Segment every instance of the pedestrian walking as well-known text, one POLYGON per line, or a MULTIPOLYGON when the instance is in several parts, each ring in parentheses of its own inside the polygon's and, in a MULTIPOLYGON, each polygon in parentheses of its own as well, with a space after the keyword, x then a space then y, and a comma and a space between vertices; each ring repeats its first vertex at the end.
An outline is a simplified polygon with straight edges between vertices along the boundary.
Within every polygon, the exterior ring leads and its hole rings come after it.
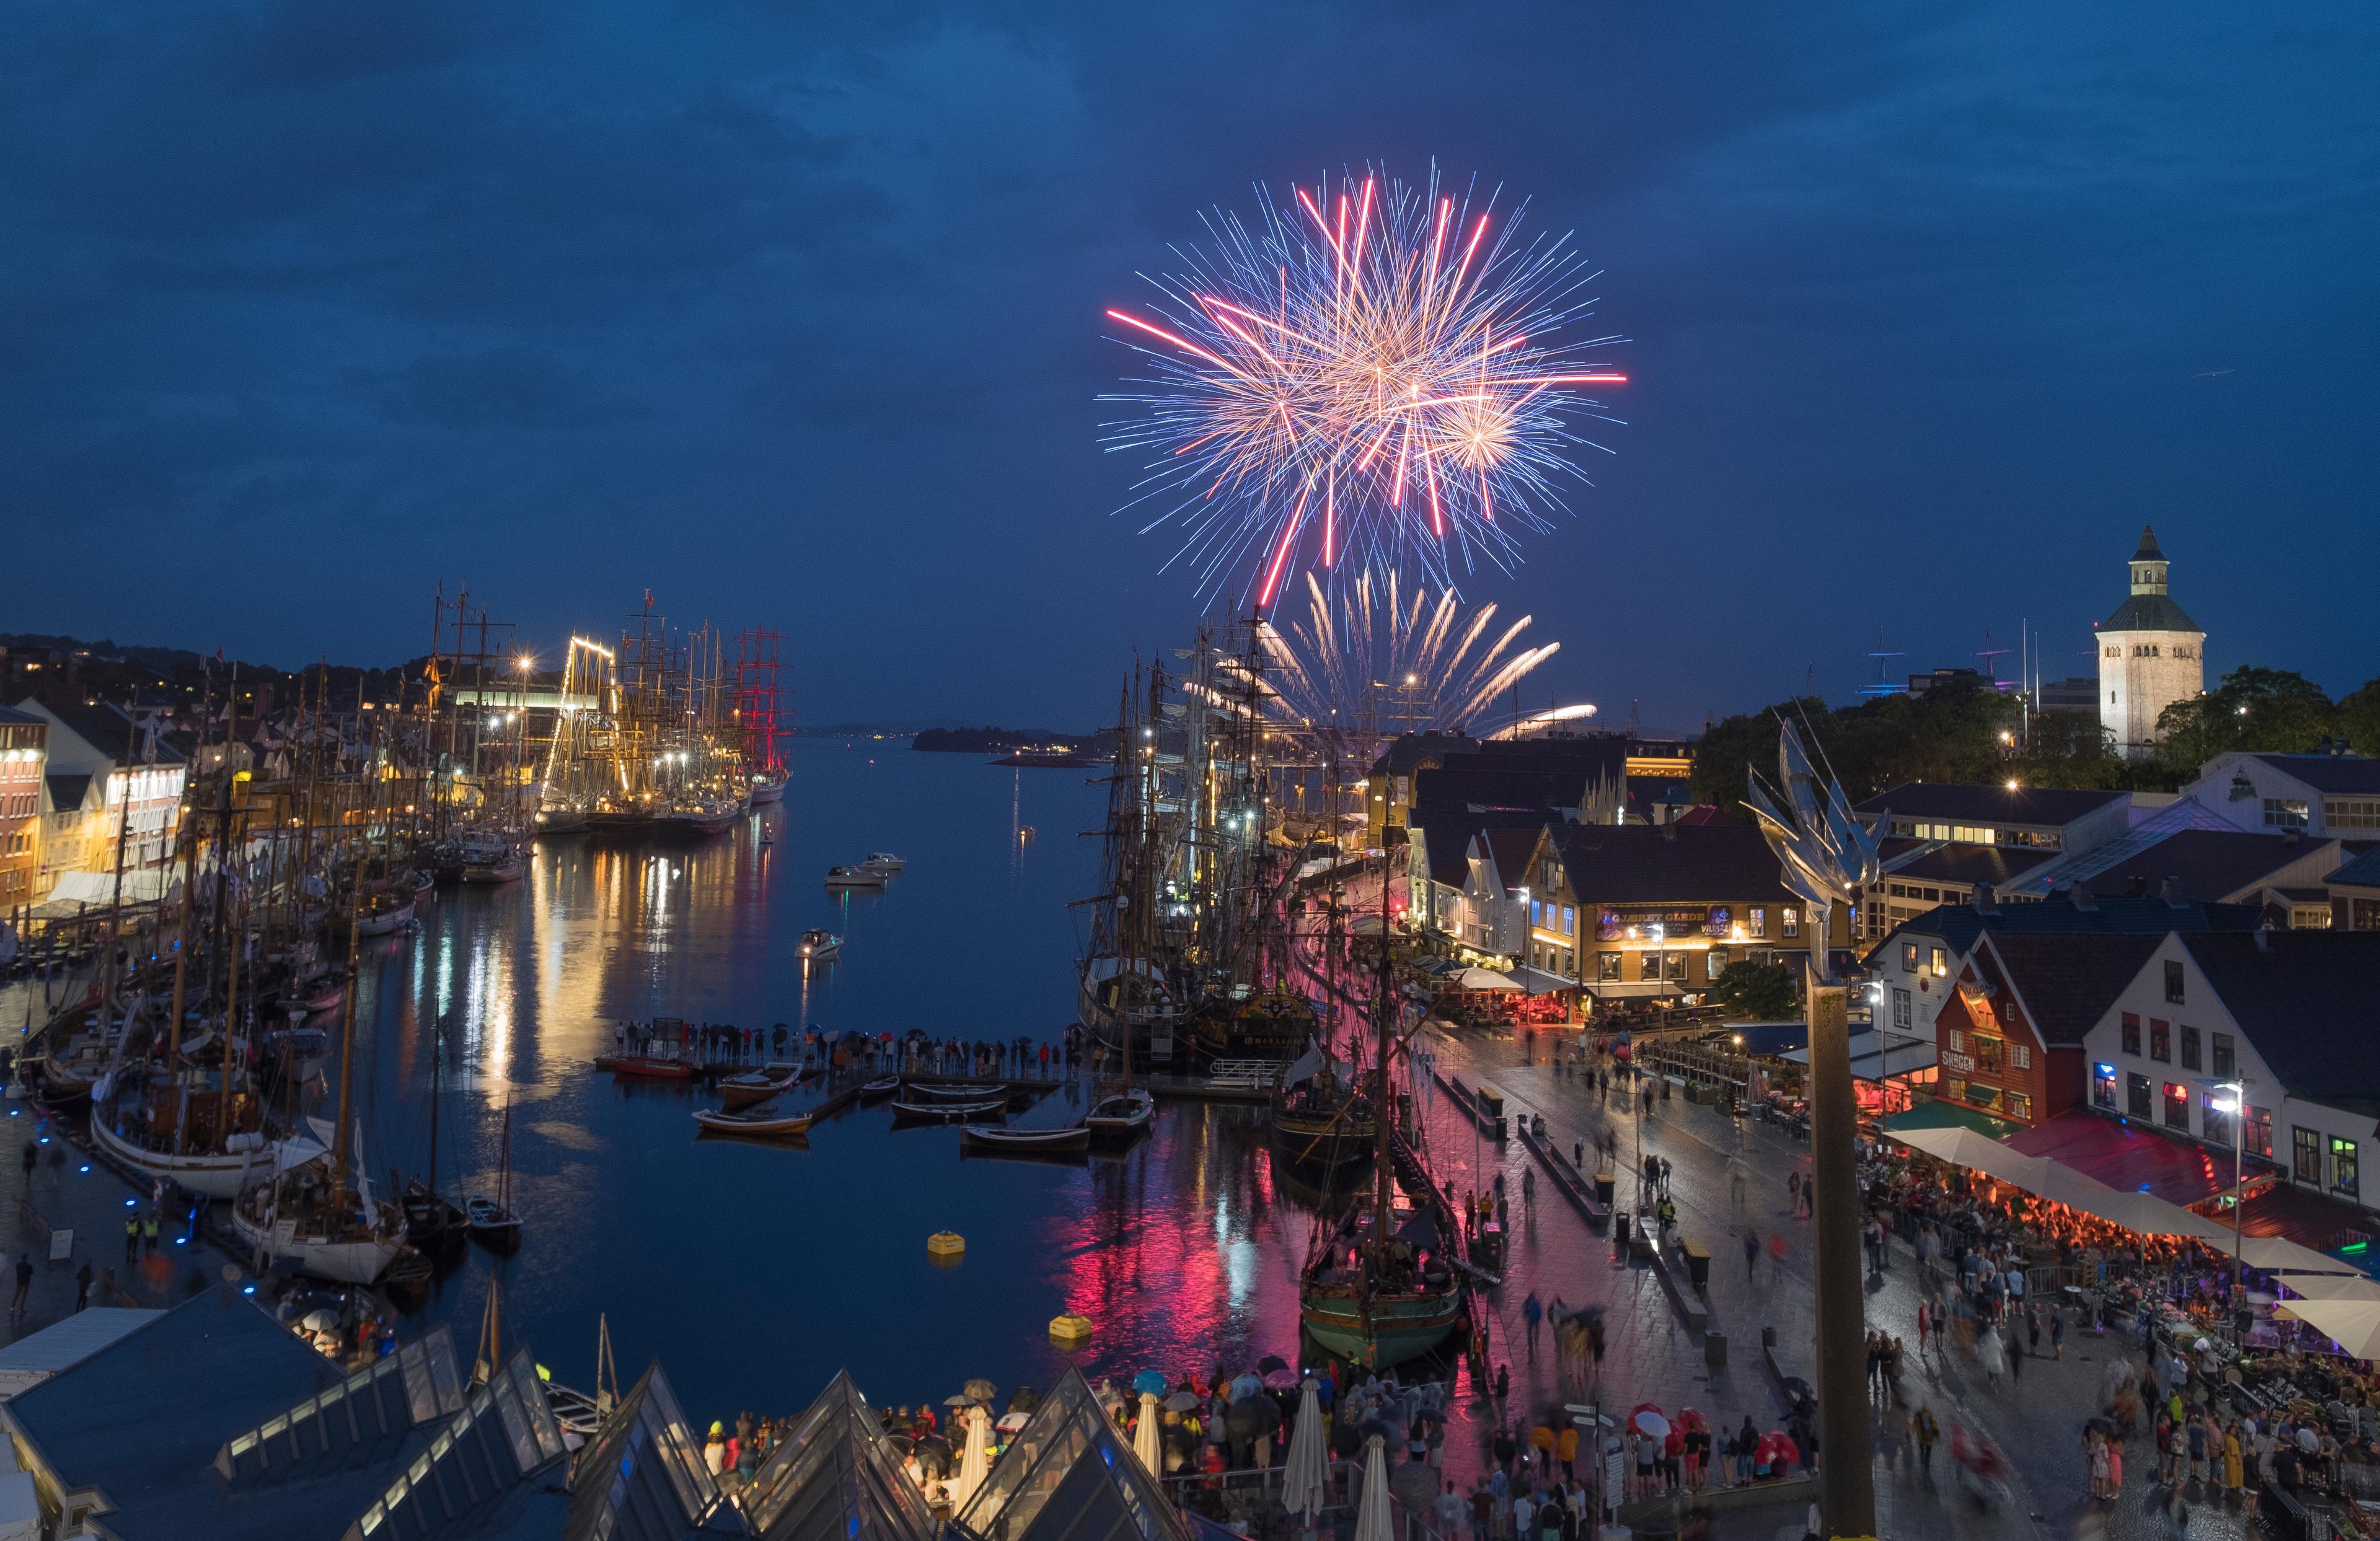
POLYGON ((1938 1421, 1927 1404, 1921 1404, 1912 1420, 1912 1426, 1918 1449, 1920 1465, 1930 1484, 1932 1453, 1940 1433, 1938 1421))
POLYGON ((94 1277, 92 1268, 89 1260, 85 1258, 77 1273, 78 1293, 74 1309, 78 1314, 88 1306, 94 1277))
POLYGON ((124 1223, 125 1244, 125 1262, 129 1263, 136 1262, 140 1255, 140 1221, 138 1210, 128 1208, 124 1223))
POLYGON ((161 1222, 159 1211, 153 1207, 145 1213, 141 1222, 141 1232, 143 1250, 146 1255, 153 1256, 158 1248, 161 1222))
POLYGON ((1742 1236, 1742 1244, 1746 1261, 1748 1284, 1755 1280, 1760 1250, 1756 1233, 1747 1230, 1742 1236))
POLYGON ((2064 1334, 2064 1317, 2062 1308, 2053 1304, 2050 1308, 2050 1337, 2053 1352, 2053 1361, 2062 1359, 2062 1341, 2064 1334))
POLYGON ((1533 1167, 1524 1171, 1522 1186, 1523 1191, 1524 1212, 1533 1212, 1536 1185, 1533 1167))
POLYGON ((1540 1302, 1532 1290, 1524 1298, 1523 1309, 1528 1354, 1532 1359, 1536 1356, 1543 1311, 1540 1302))
POLYGON ((1798 1171, 1790 1171, 1788 1177, 1789 1212, 1798 1213, 1801 1189, 1801 1177, 1798 1171))
POLYGON ((17 1283, 11 1308, 12 1317, 21 1315, 26 1306, 34 1272, 30 1252, 21 1252, 16 1270, 17 1283))

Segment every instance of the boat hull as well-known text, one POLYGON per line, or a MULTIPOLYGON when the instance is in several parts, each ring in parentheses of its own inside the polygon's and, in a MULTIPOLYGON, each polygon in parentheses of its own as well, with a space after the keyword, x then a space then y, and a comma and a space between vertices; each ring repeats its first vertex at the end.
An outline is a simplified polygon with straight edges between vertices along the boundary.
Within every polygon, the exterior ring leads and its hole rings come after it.
POLYGON ((168 1179, 188 1191, 212 1199, 236 1199, 250 1176, 273 1171, 276 1156, 271 1147, 236 1154, 213 1153, 178 1156, 147 1150, 124 1138, 95 1110, 89 1127, 93 1139, 110 1158, 150 1177, 168 1179))
POLYGON ((755 807, 781 803, 785 792, 785 782, 764 775, 753 777, 749 786, 749 803, 755 807))
POLYGON ((1090 1132, 1084 1124, 1058 1130, 1026 1130, 969 1123, 962 1129, 962 1144, 981 1149, 1015 1151, 1022 1153, 1078 1153, 1088 1149, 1090 1132))
POLYGON ((1461 1318, 1460 1294, 1450 1292, 1375 1303, 1367 1330, 1358 1301, 1353 1296, 1308 1294, 1301 1303, 1301 1315, 1307 1332, 1319 1345, 1357 1365, 1380 1369, 1427 1354, 1445 1341, 1461 1318))
POLYGON ((1323 1117, 1307 1118, 1277 1113, 1270 1123, 1273 1150, 1293 1166, 1311 1173, 1330 1172, 1362 1162, 1376 1154, 1377 1134, 1367 1119, 1360 1123, 1323 1117))
POLYGON ((382 937, 399 931, 413 922, 416 913, 414 902, 409 900, 396 908, 360 917, 354 923, 358 937, 370 938, 382 937))
POLYGON ((346 1242, 300 1234, 296 1222, 285 1221, 267 1227, 250 1219, 236 1204, 233 1213, 235 1229, 250 1248, 267 1251, 273 1258, 292 1260, 303 1273, 334 1281, 367 1286, 378 1281, 404 1249, 399 1242, 383 1236, 346 1242))

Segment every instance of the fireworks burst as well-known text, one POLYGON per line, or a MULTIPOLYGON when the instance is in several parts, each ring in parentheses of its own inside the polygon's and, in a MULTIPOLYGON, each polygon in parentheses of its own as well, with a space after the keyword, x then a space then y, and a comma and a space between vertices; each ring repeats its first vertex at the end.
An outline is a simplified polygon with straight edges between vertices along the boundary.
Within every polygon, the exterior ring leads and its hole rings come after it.
POLYGON ((1445 588, 1483 560, 1507 571, 1519 559, 1518 536, 1548 528, 1568 480, 1589 484, 1575 457, 1582 448, 1610 452, 1580 431, 1586 419, 1616 422, 1592 388, 1626 382, 1596 356, 1621 337, 1567 338, 1592 313, 1591 272, 1565 235, 1518 238, 1519 214, 1499 224, 1488 199, 1442 192, 1436 169, 1417 187, 1371 172, 1305 188, 1285 206, 1263 190, 1254 223, 1219 210, 1206 217, 1209 246, 1178 250, 1184 272, 1150 280, 1160 295, 1147 314, 1107 311, 1153 372, 1100 399, 1133 405, 1138 415, 1103 427, 1108 449, 1149 455, 1132 506, 1161 504, 1143 533, 1172 524, 1183 536, 1175 560, 1190 564, 1206 598, 1233 590, 1264 611, 1298 567, 1416 570, 1445 588))

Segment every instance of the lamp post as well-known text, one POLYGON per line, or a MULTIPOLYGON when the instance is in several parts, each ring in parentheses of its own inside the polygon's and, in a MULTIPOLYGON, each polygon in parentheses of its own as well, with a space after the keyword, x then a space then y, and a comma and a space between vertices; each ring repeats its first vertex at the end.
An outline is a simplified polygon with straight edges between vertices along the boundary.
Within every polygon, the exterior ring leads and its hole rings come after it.
MULTIPOLYGON (((1876 1534, 1856 1172, 1856 1109, 1848 1047, 1848 987, 1834 977, 1830 931, 1833 910, 1876 890, 1882 869, 1876 836, 1853 814, 1838 783, 1822 783, 1791 721, 1781 724, 1779 768, 1783 796, 1764 786, 1756 771, 1749 773, 1749 807, 1780 864, 1783 884, 1810 905, 1814 955, 1806 965, 1816 1287, 1818 1389, 1822 1450, 1821 1492, 1827 1535, 1840 1537, 1876 1534)), ((1889 828, 1889 812, 1878 816, 1876 829, 1889 828)))
POLYGON ((2232 1318, 2235 1343, 2240 1341, 2239 1322, 2244 1202, 2240 1190, 2243 1184, 2245 1093, 2245 1079, 2213 1083, 2214 1091, 2229 1093, 2228 1099, 2212 1101, 2211 1106, 2231 1117, 2230 1136, 2234 1150, 2234 1183, 2232 1192, 2235 1233, 2231 1276, 2232 1318))

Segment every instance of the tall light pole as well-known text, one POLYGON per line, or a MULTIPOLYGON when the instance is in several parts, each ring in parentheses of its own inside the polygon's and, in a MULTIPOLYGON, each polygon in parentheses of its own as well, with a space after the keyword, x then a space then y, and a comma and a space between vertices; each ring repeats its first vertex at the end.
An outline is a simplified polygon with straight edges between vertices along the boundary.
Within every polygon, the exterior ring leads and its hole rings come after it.
MULTIPOLYGON (((1779 797, 1751 772, 1747 803, 1780 863, 1783 884, 1810 905, 1815 955, 1807 965, 1812 1165, 1817 1297, 1817 1355, 1822 1451, 1821 1491, 1827 1535, 1840 1537, 1876 1535, 1856 1172, 1856 1110, 1848 1045, 1848 989, 1833 974, 1831 920, 1835 908, 1876 889, 1882 868, 1876 837, 1853 814, 1838 783, 1823 784, 1790 721, 1779 731, 1779 797)), ((1876 828, 1888 828, 1888 813, 1879 816, 1876 828)))
POLYGON ((2243 1183, 2245 1095, 2245 1078, 2214 1083, 2213 1090, 2230 1094, 2227 1099, 2214 1100, 2210 1106, 2231 1118, 2230 1135, 2234 1151, 2234 1180, 2232 1196, 2235 1228, 2231 1280, 2234 1338, 2239 1341, 2238 1317, 2240 1284, 2244 1201, 2240 1190, 2243 1183))

